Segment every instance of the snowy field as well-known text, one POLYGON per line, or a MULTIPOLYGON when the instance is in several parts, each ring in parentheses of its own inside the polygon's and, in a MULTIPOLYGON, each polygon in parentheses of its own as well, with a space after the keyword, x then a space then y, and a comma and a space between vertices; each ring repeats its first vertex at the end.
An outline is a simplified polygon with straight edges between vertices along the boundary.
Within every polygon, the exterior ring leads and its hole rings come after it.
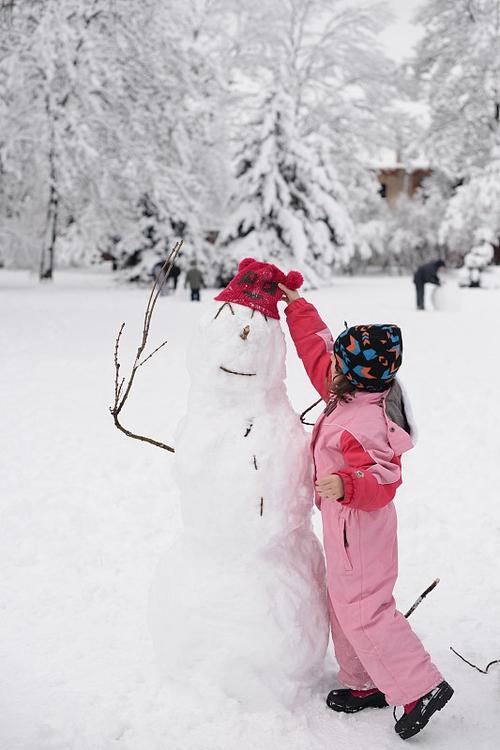
MULTIPOLYGON (((391 710, 366 712, 353 716, 335 714, 325 707, 324 694, 335 684, 333 660, 328 663, 323 688, 300 712, 252 714, 216 693, 160 682, 147 624, 148 593, 156 565, 179 531, 178 497, 170 476, 172 457, 164 451, 128 439, 114 428, 108 409, 113 393, 113 342, 121 322, 126 320, 123 359, 136 348, 148 291, 116 288, 106 274, 59 273, 53 286, 41 285, 26 274, 1 271, 0 276, 1 353, 1 462, 0 723, 0 750, 348 750, 383 750, 402 746, 394 732, 391 710)), ((400 576, 396 596, 403 611, 437 575, 442 582, 413 615, 412 623, 444 675, 456 690, 453 700, 411 744, 422 748, 458 749, 497 748, 500 735, 500 666, 483 675, 464 664, 449 650, 450 644, 479 666, 500 657, 500 597, 498 459, 500 440, 500 357, 497 327, 500 316, 500 290, 457 290, 461 304, 454 311, 414 311, 414 288, 408 278, 342 278, 330 289, 308 294, 335 333, 344 323, 395 321, 402 326, 406 353, 401 375, 411 395, 421 441, 404 459, 405 481, 396 500, 400 525, 400 576)), ((186 347, 198 316, 212 295, 205 290, 201 305, 191 304, 182 288, 175 295, 159 299, 150 344, 169 343, 141 372, 122 421, 131 429, 170 442, 185 408, 189 380, 185 362, 186 347)), ((287 383, 292 404, 300 412, 317 399, 289 345, 287 383)))

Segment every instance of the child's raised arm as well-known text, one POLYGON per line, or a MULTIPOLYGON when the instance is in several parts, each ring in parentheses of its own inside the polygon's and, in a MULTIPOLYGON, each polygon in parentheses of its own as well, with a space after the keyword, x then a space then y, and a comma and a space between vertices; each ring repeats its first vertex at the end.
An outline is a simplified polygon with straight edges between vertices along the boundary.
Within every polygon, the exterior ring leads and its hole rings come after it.
POLYGON ((279 283, 280 288, 283 292, 283 297, 288 303, 285 312, 290 332, 298 354, 303 363, 309 378, 321 397, 327 402, 330 396, 328 384, 331 378, 331 359, 333 348, 333 339, 329 330, 320 317, 315 307, 300 296, 296 291, 291 290, 279 283))

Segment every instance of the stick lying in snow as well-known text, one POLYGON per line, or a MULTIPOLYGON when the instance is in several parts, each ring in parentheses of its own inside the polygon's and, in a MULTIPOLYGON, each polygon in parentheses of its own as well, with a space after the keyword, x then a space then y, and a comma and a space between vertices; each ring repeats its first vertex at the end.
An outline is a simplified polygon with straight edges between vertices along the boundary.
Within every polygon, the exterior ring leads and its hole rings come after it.
POLYGON ((423 600, 437 585, 441 580, 437 577, 433 582, 418 598, 410 608, 405 614, 405 618, 409 618, 410 616, 423 600))
MULTIPOLYGON (((496 664, 500 664, 500 659, 490 661, 484 669, 481 668, 469 661, 458 652, 450 645, 450 650, 458 656, 463 661, 470 666, 483 674, 487 674, 491 667, 496 664)), ((439 583, 440 579, 438 577, 420 596, 415 602, 405 615, 405 618, 408 618, 421 602, 435 587, 439 583)))
POLYGON ((483 674, 487 674, 490 667, 496 664, 500 664, 500 659, 491 661, 484 670, 466 659, 452 647, 450 645, 450 649, 454 653, 467 664, 483 674))
POLYGON ((152 444, 173 453, 175 449, 159 441, 134 433, 127 429, 120 423, 119 416, 131 390, 137 370, 168 342, 165 341, 141 361, 142 355, 146 346, 152 317, 157 300, 183 244, 182 240, 175 244, 168 257, 154 281, 147 305, 143 324, 142 339, 137 351, 135 359, 124 390, 125 378, 120 379, 120 365, 118 357, 120 340, 126 323, 122 323, 115 342, 114 357, 115 372, 114 397, 114 404, 109 408, 116 427, 129 437, 152 444))

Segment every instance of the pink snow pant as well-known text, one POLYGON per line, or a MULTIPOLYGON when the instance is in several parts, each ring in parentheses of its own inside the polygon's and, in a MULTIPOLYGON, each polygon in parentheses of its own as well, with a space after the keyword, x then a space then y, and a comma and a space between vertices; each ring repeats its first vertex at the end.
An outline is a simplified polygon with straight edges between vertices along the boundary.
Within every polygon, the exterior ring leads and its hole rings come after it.
POLYGON ((385 694, 387 702, 392 705, 403 705, 416 700, 439 684, 443 678, 431 661, 430 657, 402 614, 396 610, 393 590, 398 574, 396 510, 393 503, 373 512, 351 509, 336 502, 322 500, 321 505, 328 583, 331 628, 336 657, 339 667, 339 681, 347 687, 360 690, 376 687, 385 694))

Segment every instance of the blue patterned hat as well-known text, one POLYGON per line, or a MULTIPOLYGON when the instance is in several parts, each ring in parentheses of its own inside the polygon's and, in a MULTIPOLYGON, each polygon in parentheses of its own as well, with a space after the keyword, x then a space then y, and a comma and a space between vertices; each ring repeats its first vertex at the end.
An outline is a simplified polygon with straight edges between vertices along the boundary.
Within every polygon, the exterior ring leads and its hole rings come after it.
POLYGON ((403 348, 401 330, 396 324, 373 324, 349 327, 339 335, 334 343, 334 354, 337 365, 342 373, 356 389, 372 392, 380 392, 386 390, 393 381, 402 362, 402 352, 403 348))

